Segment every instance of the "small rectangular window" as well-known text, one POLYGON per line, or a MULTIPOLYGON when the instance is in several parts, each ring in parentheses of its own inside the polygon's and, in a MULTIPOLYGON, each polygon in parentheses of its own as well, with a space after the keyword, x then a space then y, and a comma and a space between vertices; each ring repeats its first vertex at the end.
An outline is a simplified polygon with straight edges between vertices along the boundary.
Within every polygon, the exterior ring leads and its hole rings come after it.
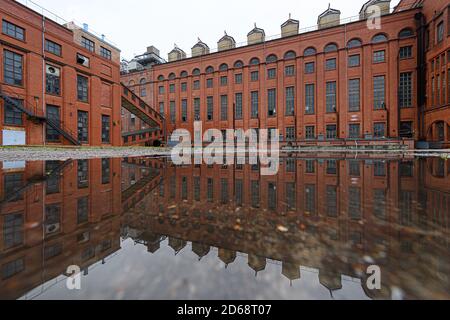
POLYGON ((223 76, 220 78, 220 82, 221 86, 227 86, 228 82, 228 78, 227 76, 223 76))
POLYGON ((100 47, 100 55, 105 58, 109 60, 113 59, 112 58, 112 54, 111 50, 107 49, 103 47, 100 47))
POLYGON ((349 127, 349 138, 354 139, 356 139, 360 138, 361 133, 360 130, 360 124, 350 124, 349 127))
POLYGON ((82 46, 87 49, 91 52, 95 52, 95 44, 94 42, 90 40, 85 37, 82 37, 81 40, 81 46, 82 46))
POLYGON ((163 95, 165 91, 165 90, 164 86, 159 86, 158 90, 159 94, 159 95, 163 95))
POLYGON ((337 139, 337 125, 327 125, 326 128, 326 135, 327 139, 332 139, 330 140, 337 139))
POLYGON ((276 77, 276 69, 274 68, 270 68, 272 69, 268 69, 267 74, 267 78, 270 79, 275 79, 276 77))
POLYGON ((314 62, 310 62, 305 64, 305 72, 306 74, 310 74, 315 72, 315 64, 314 62))
POLYGON ((206 82, 206 87, 209 88, 213 88, 213 79, 211 78, 209 79, 207 79, 206 82))
POLYGON ((195 90, 199 90, 200 88, 200 82, 199 80, 195 80, 193 83, 193 89, 195 90))
POLYGON ((385 123, 375 123, 374 126, 374 137, 377 138, 384 138, 386 137, 385 126, 386 126, 385 123))
POLYGON ((359 67, 360 65, 360 56, 359 54, 357 55, 353 55, 349 56, 348 61, 349 68, 350 67, 359 67))
POLYGON ((169 92, 171 93, 175 93, 175 84, 170 84, 169 87, 169 92))
POLYGON ((295 76, 295 66, 293 65, 289 65, 291 66, 286 66, 285 69, 285 75, 286 77, 290 77, 295 76))
POLYGON ((375 51, 373 54, 373 63, 380 63, 385 62, 385 50, 378 50, 380 51, 375 51))
POLYGON ((188 83, 184 82, 182 83, 181 84, 181 92, 186 92, 187 90, 187 84, 188 83))
POLYGON ((235 84, 242 84, 242 74, 236 74, 235 77, 235 84))
POLYGON ((252 72, 251 73, 251 81, 254 82, 259 80, 259 73, 258 71, 254 71, 252 72))
POLYGON ((336 70, 336 58, 332 58, 334 59, 330 59, 326 60, 326 70, 328 71, 332 70, 336 70))
POLYGON ((54 54, 58 56, 61 56, 62 54, 62 46, 50 40, 46 39, 45 42, 45 51, 54 54))
POLYGON ((401 47, 399 51, 399 58, 402 59, 407 59, 412 58, 412 46, 404 46, 406 47, 401 47))
POLYGON ((305 135, 306 139, 315 139, 315 126, 306 126, 305 129, 305 135))
POLYGON ((2 32, 7 35, 19 40, 24 41, 25 39, 25 32, 24 28, 18 26, 5 20, 3 20, 2 23, 2 32))

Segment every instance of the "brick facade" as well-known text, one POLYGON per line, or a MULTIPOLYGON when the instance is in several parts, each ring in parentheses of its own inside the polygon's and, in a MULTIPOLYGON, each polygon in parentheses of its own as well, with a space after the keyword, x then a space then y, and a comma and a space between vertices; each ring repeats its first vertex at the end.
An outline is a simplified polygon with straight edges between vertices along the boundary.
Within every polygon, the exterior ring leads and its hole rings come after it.
MULTIPOLYGON (((96 48, 93 53, 76 42, 83 30, 76 30, 77 38, 71 30, 48 19, 43 20, 43 16, 15 1, 1 0, 0 15, 2 22, 2 32, 0 36, 0 71, 1 87, 3 94, 22 100, 25 108, 31 111, 38 118, 47 116, 48 105, 53 106, 53 110, 59 110, 59 122, 62 128, 72 136, 78 139, 78 111, 87 111, 87 139, 82 139, 81 144, 95 146, 108 145, 121 146, 120 110, 121 102, 119 52, 115 52, 112 47, 98 39, 93 42, 96 48), (45 82, 47 70, 46 65, 60 72, 59 92, 48 93, 45 82), (22 81, 14 83, 5 75, 6 65, 10 65, 11 57, 15 57, 23 62, 13 70, 21 74, 22 81), (77 92, 77 76, 87 78, 87 101, 80 101, 77 92), (43 48, 43 37, 60 46, 60 55, 43 48), (7 32, 9 25, 22 29, 25 36, 17 38, 7 32), (111 60, 99 54, 100 43, 111 50, 111 60), (102 117, 106 128, 109 119, 109 137, 102 139, 102 117), (78 53, 89 60, 89 66, 85 66, 78 62, 78 53), (43 21, 45 25, 45 33, 41 32, 43 21)), ((24 113, 16 116, 22 118, 14 123, 5 116, 5 104, 2 98, 0 113, 0 144, 7 144, 11 136, 23 136, 20 132, 25 132, 25 144, 30 145, 59 144, 71 144, 62 136, 51 141, 46 141, 46 123, 41 121, 31 121, 24 113)))

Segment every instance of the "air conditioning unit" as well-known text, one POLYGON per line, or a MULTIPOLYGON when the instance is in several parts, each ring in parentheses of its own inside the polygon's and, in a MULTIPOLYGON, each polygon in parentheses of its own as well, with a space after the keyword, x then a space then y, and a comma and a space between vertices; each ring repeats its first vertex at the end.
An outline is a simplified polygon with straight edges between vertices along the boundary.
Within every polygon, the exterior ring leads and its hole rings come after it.
POLYGON ((78 238, 77 236, 78 243, 84 243, 89 241, 90 239, 90 234, 89 232, 85 232, 83 233, 78 235, 78 238))
POLYGON ((60 69, 52 66, 50 65, 46 65, 46 74, 51 75, 58 77, 60 76, 60 69))
POLYGON ((80 54, 77 54, 77 63, 82 65, 86 67, 90 67, 89 66, 90 63, 89 58, 88 58, 80 54))
POLYGON ((60 224, 58 223, 54 223, 56 224, 50 224, 45 226, 45 232, 47 235, 52 234, 59 232, 60 228, 60 224))

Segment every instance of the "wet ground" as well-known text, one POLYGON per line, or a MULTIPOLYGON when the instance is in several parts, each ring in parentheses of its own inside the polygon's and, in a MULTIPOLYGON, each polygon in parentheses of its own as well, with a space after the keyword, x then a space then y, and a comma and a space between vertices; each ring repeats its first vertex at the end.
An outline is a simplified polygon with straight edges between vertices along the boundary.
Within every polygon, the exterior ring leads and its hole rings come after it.
POLYGON ((450 161, 442 158, 416 158, 410 155, 399 158, 386 155, 330 153, 329 154, 282 157, 279 172, 273 176, 262 176, 260 165, 194 165, 176 166, 167 158, 127 158, 53 161, 1 161, 0 194, 0 299, 450 299, 450 161), (70 266, 80 267, 81 275, 75 282, 66 281, 70 266), (374 288, 373 267, 380 271, 379 288, 374 288), (70 290, 71 285, 80 283, 80 290, 70 290))

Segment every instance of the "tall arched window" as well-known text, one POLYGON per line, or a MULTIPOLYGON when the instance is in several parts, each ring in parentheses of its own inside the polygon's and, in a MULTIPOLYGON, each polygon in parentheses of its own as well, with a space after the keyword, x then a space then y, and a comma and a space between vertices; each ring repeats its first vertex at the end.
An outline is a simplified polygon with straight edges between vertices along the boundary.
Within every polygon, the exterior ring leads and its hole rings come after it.
POLYGON ((324 49, 325 54, 326 53, 338 51, 338 47, 335 43, 331 43, 327 45, 326 45, 324 49))
POLYGON ((170 73, 169 78, 169 80, 174 80, 176 77, 175 73, 170 73))
POLYGON ((146 95, 146 79, 144 78, 143 77, 140 81, 140 95, 141 97, 145 97, 146 95))
POLYGON ((180 73, 180 77, 183 78, 189 77, 188 76, 188 72, 187 71, 183 71, 180 73))
POLYGON ((308 47, 310 48, 305 49, 304 54, 304 56, 312 56, 316 54, 316 49, 312 47, 308 47))
POLYGON ((277 61, 278 59, 276 55, 272 54, 268 56, 267 55, 266 62, 267 63, 273 63, 277 61))
POLYGON ((354 48, 361 47, 362 45, 362 41, 359 39, 358 39, 354 38, 356 39, 351 39, 347 44, 347 48, 354 48))
POLYGON ((201 72, 200 69, 196 68, 192 71, 192 74, 195 76, 199 76, 201 72))
POLYGON ((402 30, 401 30, 398 36, 401 40, 402 39, 414 36, 414 31, 410 28, 406 28, 402 30))
POLYGON ((242 68, 244 65, 242 61, 239 60, 235 62, 234 67, 235 68, 242 68))
POLYGON ((228 65, 225 63, 224 63, 220 65, 219 70, 222 71, 227 71, 228 69, 228 65))
POLYGON ((250 65, 258 65, 260 64, 260 60, 257 58, 252 58, 250 61, 250 65))
POLYGON ((211 66, 210 66, 206 68, 206 73, 209 74, 213 73, 214 72, 214 68, 211 66))
POLYGON ((379 34, 375 35, 372 39, 372 43, 380 43, 388 41, 388 39, 386 35, 384 34, 379 34))
POLYGON ((289 51, 284 55, 284 59, 286 60, 295 59, 296 57, 296 53, 293 51, 289 51))

